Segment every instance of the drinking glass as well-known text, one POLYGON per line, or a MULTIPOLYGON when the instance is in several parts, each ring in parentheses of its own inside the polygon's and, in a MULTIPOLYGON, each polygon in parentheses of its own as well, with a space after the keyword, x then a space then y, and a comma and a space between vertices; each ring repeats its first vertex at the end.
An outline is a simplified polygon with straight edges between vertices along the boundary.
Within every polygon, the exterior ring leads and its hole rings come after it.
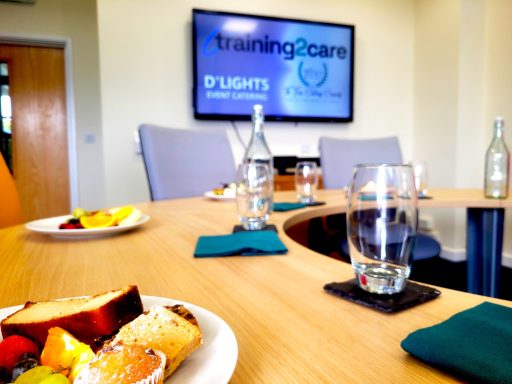
POLYGON ((417 191, 419 197, 427 196, 428 188, 428 175, 426 162, 420 161, 415 161, 410 163, 413 168, 413 171, 415 180, 415 184, 417 191))
POLYGON ((418 225, 417 202, 413 171, 411 165, 375 164, 364 164, 355 166, 348 194, 347 231, 351 261, 359 287, 367 291, 378 294, 394 294, 403 291, 410 273, 412 259, 411 255, 415 240, 418 225))
POLYGON ((316 192, 318 185, 318 178, 319 180, 317 164, 314 162, 304 161, 296 163, 295 174, 295 186, 299 202, 309 204, 314 202, 316 197, 316 192))
POLYGON ((272 179, 268 165, 260 163, 248 163, 240 165, 238 170, 237 181, 237 206, 239 219, 244 229, 249 230, 258 230, 264 228, 268 219, 272 198, 272 179))

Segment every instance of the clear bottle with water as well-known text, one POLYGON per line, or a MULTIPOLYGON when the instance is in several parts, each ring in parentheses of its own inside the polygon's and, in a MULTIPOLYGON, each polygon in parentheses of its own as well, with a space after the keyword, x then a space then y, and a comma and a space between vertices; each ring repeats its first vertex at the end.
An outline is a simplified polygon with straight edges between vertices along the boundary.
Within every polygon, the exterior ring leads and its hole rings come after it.
POLYGON ((253 129, 251 138, 244 154, 243 163, 262 163, 268 165, 271 177, 272 188, 271 199, 271 206, 272 208, 273 192, 273 174, 274 170, 273 161, 273 157, 266 141, 263 129, 264 127, 264 114, 262 105, 257 104, 253 106, 252 119, 253 129))
POLYGON ((494 122, 494 133, 492 141, 486 153, 485 164, 485 176, 484 187, 485 197, 492 198, 504 198, 508 197, 509 183, 510 155, 504 139, 504 119, 501 117, 497 117, 494 122))

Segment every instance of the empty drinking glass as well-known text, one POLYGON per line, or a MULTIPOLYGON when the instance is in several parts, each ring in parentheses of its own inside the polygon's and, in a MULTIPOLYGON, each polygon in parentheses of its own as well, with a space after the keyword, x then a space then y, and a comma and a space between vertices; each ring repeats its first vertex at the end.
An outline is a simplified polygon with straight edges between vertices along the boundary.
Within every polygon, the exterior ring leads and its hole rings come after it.
POLYGON ((237 183, 237 201, 238 215, 243 228, 247 230, 258 230, 264 228, 268 219, 272 198, 272 179, 268 165, 261 163, 248 163, 240 165, 238 170, 237 183))
POLYGON ((428 188, 428 175, 426 162, 420 161, 414 161, 409 164, 413 167, 413 171, 415 180, 415 184, 419 197, 423 197, 427 196, 428 188))
POLYGON ((415 189, 412 167, 408 165, 370 164, 364 164, 355 166, 353 177, 348 192, 347 231, 351 261, 358 284, 364 290, 379 294, 393 294, 401 292, 406 287, 406 281, 410 273, 411 255, 415 240, 417 229, 418 216, 417 211, 417 197, 415 189))
POLYGON ((318 185, 319 178, 318 173, 318 168, 316 162, 304 161, 296 163, 295 174, 295 184, 297 195, 299 202, 309 204, 314 202, 316 197, 316 192, 318 185))

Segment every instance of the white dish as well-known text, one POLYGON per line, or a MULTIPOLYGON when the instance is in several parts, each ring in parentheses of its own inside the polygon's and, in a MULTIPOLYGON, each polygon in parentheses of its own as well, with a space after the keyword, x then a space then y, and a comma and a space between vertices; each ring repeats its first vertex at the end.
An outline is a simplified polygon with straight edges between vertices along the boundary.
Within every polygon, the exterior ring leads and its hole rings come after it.
POLYGON ((59 229, 59 225, 72 217, 71 215, 67 215, 37 220, 28 223, 24 226, 29 230, 40 233, 50 235, 57 238, 81 239, 106 236, 130 230, 147 222, 150 218, 150 216, 142 213, 141 216, 137 222, 129 225, 123 225, 101 228, 79 229, 59 229))
MULTIPOLYGON (((184 383, 191 384, 223 384, 228 383, 234 371, 236 365, 238 354, 238 348, 236 339, 234 333, 224 320, 215 314, 201 307, 188 303, 176 300, 151 296, 141 296, 145 311, 154 305, 170 305, 181 304, 191 311, 196 318, 203 334, 203 344, 184 361, 164 384, 180 384, 184 383)), ((23 305, 0 309, 0 319, 2 319, 23 307, 23 305)))
POLYGON ((226 200, 224 201, 235 200, 236 198, 236 194, 233 193, 224 195, 225 194, 221 195, 216 194, 212 191, 209 191, 204 194, 207 198, 209 198, 215 200, 226 200))

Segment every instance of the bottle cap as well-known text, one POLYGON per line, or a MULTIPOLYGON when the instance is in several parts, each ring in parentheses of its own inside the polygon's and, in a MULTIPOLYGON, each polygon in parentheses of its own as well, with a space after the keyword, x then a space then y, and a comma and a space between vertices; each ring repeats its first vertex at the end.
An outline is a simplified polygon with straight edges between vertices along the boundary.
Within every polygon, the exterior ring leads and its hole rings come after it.
POLYGON ((259 104, 255 104, 253 107, 253 121, 258 120, 262 121, 264 120, 263 107, 263 106, 259 104))
POLYGON ((501 116, 499 116, 495 118, 495 125, 501 127, 503 127, 505 123, 504 122, 504 118, 501 116))

